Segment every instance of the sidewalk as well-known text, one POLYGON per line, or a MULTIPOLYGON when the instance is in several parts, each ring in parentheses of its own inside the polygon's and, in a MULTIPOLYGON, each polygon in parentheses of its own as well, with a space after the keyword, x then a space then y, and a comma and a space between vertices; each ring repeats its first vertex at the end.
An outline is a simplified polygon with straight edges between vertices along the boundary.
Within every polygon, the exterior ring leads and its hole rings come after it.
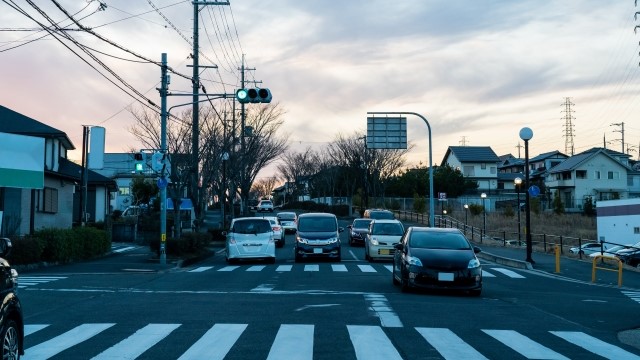
MULTIPOLYGON (((554 275, 581 281, 592 282, 593 263, 591 258, 583 256, 583 260, 571 258, 563 255, 560 256, 560 262, 559 273, 556 273, 556 263, 555 254, 551 253, 534 252, 530 255, 534 263, 532 264, 526 262, 526 248, 497 246, 475 242, 482 250, 477 257, 500 264, 518 268, 540 271, 554 275)), ((622 288, 636 290, 640 290, 640 271, 627 267, 623 267, 622 276, 622 288)), ((617 271, 611 271, 596 269, 596 283, 610 285, 618 287, 618 275, 617 271)), ((608 264, 615 264, 609 260, 608 264)), ((614 268, 612 265, 607 268, 614 268)), ((600 263, 596 266, 601 267, 600 263)))

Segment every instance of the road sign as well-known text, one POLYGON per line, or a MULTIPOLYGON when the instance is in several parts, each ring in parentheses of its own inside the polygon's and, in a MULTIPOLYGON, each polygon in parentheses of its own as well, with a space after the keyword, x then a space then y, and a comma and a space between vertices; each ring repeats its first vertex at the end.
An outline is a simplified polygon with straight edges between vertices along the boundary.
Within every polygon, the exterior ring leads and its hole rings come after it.
POLYGON ((533 185, 529 187, 528 191, 530 196, 536 197, 536 196, 540 195, 540 190, 538 186, 534 185, 533 185))
POLYGON ((445 201, 447 200, 447 196, 446 192, 439 192, 438 195, 438 199, 441 201, 445 201))
POLYGON ((398 117, 392 118, 384 117, 367 117, 367 133, 366 140, 367 148, 374 149, 407 149, 407 132, 406 117, 398 117))
POLYGON ((160 177, 159 179, 158 177, 157 184, 158 188, 161 189, 161 190, 166 188, 168 184, 168 182, 166 178, 164 177, 160 177))

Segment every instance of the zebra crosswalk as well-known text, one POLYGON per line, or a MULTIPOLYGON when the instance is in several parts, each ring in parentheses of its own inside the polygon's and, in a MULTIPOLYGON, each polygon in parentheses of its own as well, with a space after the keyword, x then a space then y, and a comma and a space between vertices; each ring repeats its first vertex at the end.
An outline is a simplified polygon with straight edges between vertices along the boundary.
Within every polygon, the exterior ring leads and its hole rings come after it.
MULTIPOLYGON (((139 328, 111 323, 85 323, 70 329, 66 327, 58 331, 48 331, 52 336, 31 340, 35 334, 49 328, 49 324, 25 324, 25 359, 48 359, 86 343, 91 343, 83 349, 93 359, 134 359, 144 356, 149 357, 151 352, 178 346, 180 355, 175 357, 182 360, 239 358, 242 354, 234 353, 239 342, 257 343, 267 341, 264 350, 253 349, 252 358, 275 360, 295 359, 310 360, 319 354, 336 349, 322 349, 328 343, 314 340, 324 330, 321 325, 307 324, 280 324, 276 334, 266 335, 260 326, 240 323, 217 323, 208 328, 191 329, 186 325, 174 323, 150 323, 139 328), (182 333, 197 333, 188 344, 182 343, 182 333), (112 327, 117 330, 105 335, 112 327), (112 339, 114 333, 118 338, 112 339)), ((606 358, 634 360, 640 360, 640 350, 625 350, 621 344, 612 344, 580 331, 550 330, 528 335, 516 330, 500 329, 479 329, 475 331, 456 331, 446 328, 416 327, 404 329, 403 337, 409 337, 423 343, 393 341, 394 336, 389 329, 372 325, 345 325, 347 338, 340 340, 351 345, 339 350, 345 353, 344 358, 371 359, 399 360, 409 358, 423 358, 425 349, 436 352, 444 359, 482 359, 495 358, 497 354, 509 354, 516 353, 528 359, 567 359, 580 355, 584 358, 596 355, 606 358), (492 341, 490 346, 481 346, 492 341)))
POLYGON ((640 305, 640 291, 622 291, 623 294, 627 296, 634 301, 639 303, 640 305))
MULTIPOLYGON (((238 265, 210 266, 202 266, 189 269, 187 272, 194 273, 199 273, 211 271, 224 272, 244 271, 249 272, 274 271, 279 273, 292 272, 347 272, 370 273, 388 273, 393 271, 393 265, 389 264, 315 264, 297 264, 295 265, 287 264, 281 265, 238 265)), ((502 276, 514 279, 524 279, 526 276, 513 270, 499 267, 485 267, 482 272, 484 277, 490 278, 502 276)))
POLYGON ((18 276, 18 288, 25 288, 29 286, 32 286, 50 282, 68 278, 65 276, 18 276))

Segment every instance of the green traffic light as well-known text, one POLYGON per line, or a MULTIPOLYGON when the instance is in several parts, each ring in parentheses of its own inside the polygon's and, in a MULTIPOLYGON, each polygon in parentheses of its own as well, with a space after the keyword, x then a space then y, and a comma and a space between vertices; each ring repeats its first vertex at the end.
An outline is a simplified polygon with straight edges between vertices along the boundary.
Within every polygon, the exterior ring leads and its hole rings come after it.
POLYGON ((246 89, 238 89, 236 92, 236 96, 237 100, 241 103, 245 103, 249 101, 248 96, 248 90, 246 89))
POLYGON ((135 166, 136 171, 141 172, 143 171, 143 164, 141 163, 136 163, 135 166))

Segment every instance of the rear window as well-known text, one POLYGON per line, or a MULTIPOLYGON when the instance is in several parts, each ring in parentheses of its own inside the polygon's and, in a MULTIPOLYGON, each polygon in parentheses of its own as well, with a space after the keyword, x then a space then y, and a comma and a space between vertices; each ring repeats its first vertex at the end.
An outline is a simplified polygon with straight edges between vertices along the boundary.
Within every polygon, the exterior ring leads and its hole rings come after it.
POLYGON ((253 234, 270 232, 272 231, 271 224, 268 220, 252 219, 250 220, 240 220, 235 222, 231 231, 234 233, 243 234, 253 234))
POLYGON ((368 217, 372 219, 378 219, 391 220, 395 219, 394 214, 389 211, 380 210, 376 211, 371 211, 368 213, 368 217))
POLYGON ((337 231, 337 222, 335 218, 329 217, 304 217, 298 219, 298 231, 303 232, 324 232, 337 231))
POLYGON ((353 226, 357 228, 364 228, 368 227, 371 222, 371 220, 355 220, 353 226))
POLYGON ((295 220, 296 215, 291 213, 279 213, 277 217, 281 220, 295 220))
POLYGON ((440 233, 428 232, 414 231, 411 235, 409 242, 410 246, 415 248, 438 249, 466 250, 471 249, 470 244, 464 236, 460 234, 450 233, 440 233))

